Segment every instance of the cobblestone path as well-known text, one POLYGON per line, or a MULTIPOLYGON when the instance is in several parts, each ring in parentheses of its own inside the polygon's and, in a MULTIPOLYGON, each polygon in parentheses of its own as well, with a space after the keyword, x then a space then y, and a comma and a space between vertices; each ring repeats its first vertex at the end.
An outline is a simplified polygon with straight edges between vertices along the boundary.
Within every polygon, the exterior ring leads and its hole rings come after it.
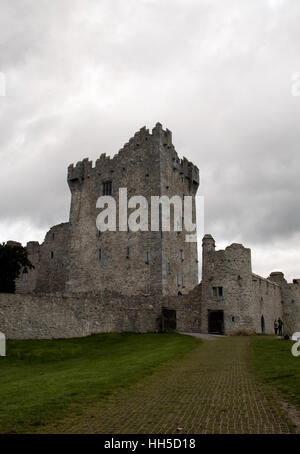
POLYGON ((272 393, 264 389, 251 374, 248 368, 246 355, 251 339, 246 337, 230 337, 211 341, 206 341, 182 359, 168 366, 162 367, 152 375, 104 400, 97 402, 77 416, 72 415, 46 428, 48 432, 129 434, 131 433, 160 434, 178 433, 177 429, 181 427, 180 433, 198 434, 213 433, 294 433, 296 429, 272 393))

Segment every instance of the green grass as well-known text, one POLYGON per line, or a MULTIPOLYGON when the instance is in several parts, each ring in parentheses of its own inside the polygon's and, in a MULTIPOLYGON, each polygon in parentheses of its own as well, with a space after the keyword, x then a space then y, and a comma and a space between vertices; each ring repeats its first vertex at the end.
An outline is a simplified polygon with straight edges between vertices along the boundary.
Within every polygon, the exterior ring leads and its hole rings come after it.
POLYGON ((38 426, 46 424, 70 411, 76 411, 80 406, 104 397, 121 388, 126 387, 147 375, 151 374, 157 366, 178 358, 192 349, 199 345, 199 340, 189 336, 181 336, 174 333, 164 334, 125 334, 103 334, 77 339, 7 341, 7 357, 0 357, 0 433, 23 432, 31 432, 38 426))
POLYGON ((276 390, 283 398, 300 408, 300 357, 294 357, 291 352, 291 348, 294 343, 293 341, 283 340, 269 336, 254 336, 251 345, 250 359, 252 368, 258 379, 262 382, 276 390))

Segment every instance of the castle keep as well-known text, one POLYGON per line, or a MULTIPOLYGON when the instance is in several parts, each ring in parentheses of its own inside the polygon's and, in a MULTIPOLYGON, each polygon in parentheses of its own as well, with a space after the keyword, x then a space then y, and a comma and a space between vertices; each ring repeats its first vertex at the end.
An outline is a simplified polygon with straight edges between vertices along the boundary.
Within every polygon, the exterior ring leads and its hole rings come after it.
POLYGON ((144 196, 151 206, 151 196, 169 196, 178 195, 183 198, 188 195, 192 196, 195 214, 195 197, 199 184, 199 172, 196 166, 184 158, 180 160, 172 142, 172 133, 168 130, 164 131, 159 122, 151 132, 144 127, 112 158, 102 154, 93 167, 91 160, 86 159, 68 167, 68 182, 71 193, 71 205, 69 222, 51 228, 42 245, 32 242, 27 245, 30 258, 36 269, 18 283, 18 291, 23 293, 32 292, 36 293, 67 292, 72 293, 111 291, 117 290, 124 295, 147 294, 177 295, 178 291, 186 293, 194 288, 198 282, 197 243, 186 243, 185 232, 164 231, 133 232, 129 230, 113 232, 109 231, 101 232, 96 228, 96 217, 99 212, 96 208, 96 201, 100 195, 112 195, 117 203, 117 214, 119 210, 119 188, 127 188, 128 198, 134 196, 144 196))
POLYGON ((163 231, 161 219, 157 231, 132 231, 127 227, 114 231, 98 231, 95 221, 100 210, 95 207, 99 196, 113 196, 119 213, 119 188, 127 188, 128 197, 143 196, 151 206, 150 196, 180 196, 183 202, 186 196, 191 196, 195 223, 195 198, 199 185, 199 169, 186 159, 180 159, 173 145, 171 132, 158 122, 151 132, 144 127, 137 132, 112 159, 104 154, 94 163, 86 159, 68 167, 68 182, 71 193, 70 221, 50 228, 42 245, 33 241, 27 244, 28 256, 35 268, 21 275, 16 284, 16 295, 0 294, 0 330, 10 338, 41 338, 85 336, 93 333, 121 331, 148 332, 175 330, 179 331, 228 334, 243 330, 260 333, 273 333, 273 322, 279 317, 283 319, 285 333, 290 334, 300 330, 300 279, 294 279, 292 284, 287 283, 282 272, 273 272, 267 279, 252 273, 251 251, 240 244, 233 243, 224 250, 216 250, 214 237, 205 234, 202 244, 202 281, 198 281, 197 242, 186 242, 185 231, 175 231, 171 220, 171 231, 163 231))

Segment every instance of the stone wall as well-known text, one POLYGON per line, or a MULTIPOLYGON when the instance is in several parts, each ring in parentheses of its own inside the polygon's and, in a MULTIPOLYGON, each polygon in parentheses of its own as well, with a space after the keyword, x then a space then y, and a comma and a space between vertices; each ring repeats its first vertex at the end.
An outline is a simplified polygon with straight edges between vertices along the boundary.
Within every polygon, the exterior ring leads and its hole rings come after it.
POLYGON ((67 295, 42 295, 0 294, 0 331, 4 333, 8 339, 33 339, 81 337, 96 333, 125 332, 136 332, 141 333, 162 331, 162 308, 176 309, 177 330, 186 332, 199 331, 200 310, 199 295, 192 293, 190 297, 160 297, 126 296, 115 293, 106 293, 97 295, 87 294, 73 296, 67 295))
POLYGON ((272 272, 268 279, 271 280, 279 285, 281 290, 282 317, 284 324, 283 329, 284 333, 291 335, 296 332, 300 332, 300 279, 294 279, 292 283, 288 283, 284 277, 284 274, 281 272, 272 272))
POLYGON ((269 280, 255 274, 253 274, 252 283, 253 305, 253 311, 252 315, 254 323, 254 328, 257 333, 261 333, 264 332, 268 334, 274 334, 274 321, 279 318, 284 319, 283 310, 283 306, 281 300, 281 289, 279 285, 269 280))
MULTIPOLYGON (((162 262, 163 294, 174 294, 179 293, 186 294, 198 284, 198 264, 197 243, 190 242, 186 242, 185 239, 187 233, 184 228, 181 232, 174 232, 175 228, 173 220, 173 216, 171 216, 171 232, 162 232, 162 262)), ((175 196, 180 197, 184 206, 185 196, 192 196, 193 204, 193 222, 196 223, 196 215, 195 198, 199 184, 199 172, 197 168, 185 158, 180 159, 172 143, 172 134, 168 129, 165 134, 161 134, 161 154, 160 162, 161 182, 160 195, 166 196, 170 199, 175 196)))
POLYGON ((51 228, 45 237, 44 241, 41 245, 37 242, 31 242, 27 243, 28 258, 34 266, 34 269, 28 271, 28 273, 22 273, 20 277, 16 281, 16 293, 45 293, 62 292, 65 290, 65 286, 68 274, 69 261, 70 223, 62 223, 51 228))

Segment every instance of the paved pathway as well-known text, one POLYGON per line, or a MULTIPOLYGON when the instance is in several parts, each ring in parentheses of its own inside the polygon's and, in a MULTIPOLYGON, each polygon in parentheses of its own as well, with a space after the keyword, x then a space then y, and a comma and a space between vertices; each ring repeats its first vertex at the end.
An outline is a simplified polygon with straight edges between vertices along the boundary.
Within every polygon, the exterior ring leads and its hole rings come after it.
POLYGON ((251 339, 247 337, 226 337, 214 341, 206 341, 198 348, 180 360, 167 367, 160 367, 159 371, 124 390, 111 396, 104 401, 99 401, 76 417, 66 418, 47 428, 50 432, 64 432, 128 434, 133 433, 160 434, 177 433, 177 428, 182 428, 181 433, 197 434, 216 433, 292 433, 296 430, 274 396, 261 387, 248 370, 246 355, 251 339))
POLYGON ((225 336, 216 334, 196 333, 193 333, 181 332, 178 334, 187 335, 201 339, 210 340, 216 340, 217 338, 221 338, 225 336))

